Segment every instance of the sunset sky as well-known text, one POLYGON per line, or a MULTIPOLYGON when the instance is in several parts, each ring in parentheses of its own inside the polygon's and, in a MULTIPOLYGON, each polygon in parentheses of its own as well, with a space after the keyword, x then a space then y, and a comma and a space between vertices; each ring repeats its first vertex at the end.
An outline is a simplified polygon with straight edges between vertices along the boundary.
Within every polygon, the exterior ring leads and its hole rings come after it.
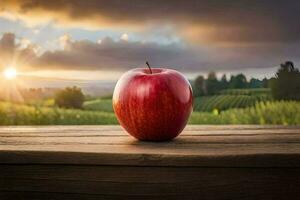
POLYGON ((209 1, 145 0, 109 0, 105 1, 87 0, 58 0, 52 1, 40 0, 0 0, 0 70, 4 71, 8 67, 15 67, 20 74, 64 78, 103 80, 116 80, 122 72, 135 67, 143 67, 146 59, 154 66, 170 67, 183 72, 189 77, 210 71, 233 73, 243 72, 249 77, 253 76, 260 78, 272 75, 280 63, 290 59, 298 65, 300 61, 300 1, 279 0, 235 1, 230 0, 218 1, 209 1))

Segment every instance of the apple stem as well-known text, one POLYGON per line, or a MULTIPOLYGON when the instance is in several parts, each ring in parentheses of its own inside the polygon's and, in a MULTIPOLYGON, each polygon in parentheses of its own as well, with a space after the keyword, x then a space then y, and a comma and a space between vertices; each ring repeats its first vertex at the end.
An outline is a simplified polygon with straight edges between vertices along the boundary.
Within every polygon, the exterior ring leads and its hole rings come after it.
POLYGON ((147 60, 146 63, 147 67, 148 66, 150 73, 151 74, 152 74, 152 70, 147 60))

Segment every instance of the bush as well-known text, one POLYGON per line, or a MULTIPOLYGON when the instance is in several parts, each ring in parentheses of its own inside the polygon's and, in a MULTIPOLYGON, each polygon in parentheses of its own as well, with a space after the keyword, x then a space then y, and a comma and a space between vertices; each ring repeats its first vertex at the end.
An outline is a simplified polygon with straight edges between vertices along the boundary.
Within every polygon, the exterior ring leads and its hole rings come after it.
POLYGON ((83 105, 83 103, 85 99, 84 95, 81 90, 80 88, 73 86, 75 87, 68 87, 56 93, 55 98, 55 103, 58 107, 69 108, 74 108, 81 109, 83 105))
POLYGON ((192 83, 193 88, 193 92, 195 97, 196 97, 200 96, 205 95, 206 91, 204 90, 206 89, 205 86, 205 80, 203 76, 198 76, 195 80, 193 84, 192 83))

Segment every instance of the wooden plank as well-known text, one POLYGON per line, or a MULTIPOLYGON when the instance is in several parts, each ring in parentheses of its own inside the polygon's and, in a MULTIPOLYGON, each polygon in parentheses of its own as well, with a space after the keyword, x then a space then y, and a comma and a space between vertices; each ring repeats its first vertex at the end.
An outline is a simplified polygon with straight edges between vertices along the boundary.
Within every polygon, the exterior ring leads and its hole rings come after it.
POLYGON ((30 192, 22 191, 2 191, 0 194, 0 199, 3 200, 42 200, 40 199, 62 200, 64 199, 69 200, 121 200, 127 199, 134 200, 139 200, 144 199, 142 200, 164 199, 183 199, 187 197, 192 200, 194 199, 194 197, 190 195, 175 195, 171 196, 171 195, 166 196, 162 195, 154 197, 149 196, 145 196, 139 195, 141 196, 131 195, 108 195, 90 194, 68 193, 48 192, 44 192, 28 191, 30 192))
MULTIPOLYGON (((59 192, 52 193, 48 192, 44 192, 28 191, 30 192, 22 191, 1 191, 0 194, 0 199, 3 200, 39 200, 43 199, 60 200, 66 199, 67 200, 83 200, 81 199, 88 200, 100 200, 98 199, 105 200, 110 200, 114 199, 114 200, 118 199, 123 200, 124 198, 127 199, 138 199, 141 197, 127 196, 121 197, 117 197, 113 195, 99 195, 71 193, 57 193, 59 192)), ((148 198, 144 198, 142 199, 146 199, 148 198)))
MULTIPOLYGON (((0 166, 1 177, 7 179, 21 179, 44 180, 53 180, 86 181, 96 182, 99 181, 107 182, 130 183, 168 184, 179 184, 189 182, 191 183, 201 181, 207 182, 207 179, 218 177, 216 172, 220 173, 220 177, 229 176, 225 173, 233 174, 236 172, 242 172, 253 173, 266 171, 271 172, 278 172, 283 171, 287 173, 287 175, 294 174, 294 178, 297 179, 296 183, 300 181, 299 176, 299 168, 220 168, 198 167, 165 167, 135 166, 109 166, 95 165, 97 166, 89 165, 23 165, 5 164, 0 166), (203 176, 204 173, 207 173, 207 176, 203 176)), ((221 180, 228 183, 230 182, 234 182, 237 180, 231 179, 224 179, 221 180)), ((212 181, 211 184, 217 184, 212 181)), ((222 182, 218 183, 222 185, 222 182)))
POLYGON ((49 166, 39 165, 18 166, 12 165, 1 166, 0 174, 6 181, 0 181, 0 191, 9 192, 30 192, 51 194, 52 193, 64 194, 95 195, 113 198, 130 197, 155 199, 159 198, 176 199, 199 197, 202 199, 272 199, 294 197, 296 200, 299 195, 298 189, 300 185, 300 168, 205 168, 189 167, 185 168, 177 167, 137 167, 123 166, 122 168, 115 166, 71 166, 53 165, 49 166))
POLYGON ((299 199, 300 175, 300 127, 270 126, 247 126, 188 126, 182 135, 173 141, 160 143, 146 142, 140 142, 130 137, 118 126, 52 126, 30 127, 0 127, 0 199, 124 199, 251 199, 299 199))
MULTIPOLYGON (((79 145, 83 144, 96 145, 140 145, 147 145, 152 144, 156 146, 160 146, 162 144, 157 144, 141 142, 138 142, 130 136, 124 137, 108 136, 104 137, 98 136, 82 136, 80 137, 76 136, 70 137, 64 136, 38 137, 40 136, 32 137, 27 137, 11 136, 9 137, 0 137, 0 145, 65 145, 79 145)), ((260 134, 258 135, 228 135, 224 136, 220 135, 192 135, 181 137, 179 137, 172 141, 163 144, 172 146, 172 148, 176 148, 177 145, 188 144, 260 144, 264 143, 268 144, 285 143, 300 143, 300 134, 273 134, 275 135, 267 134, 260 134)))
MULTIPOLYGON (((110 125, 106 125, 96 126, 98 125, 88 126, 82 125, 76 126, 72 125, 62 126, 56 125, 54 126, 1 126, 0 131, 0 133, 5 132, 55 132, 59 131, 63 132, 73 131, 119 131, 123 130, 120 126, 110 125)), ((298 129, 299 131, 300 126, 293 126, 271 125, 219 125, 190 125, 186 126, 185 131, 201 131, 220 130, 257 130, 274 129, 272 130, 281 129, 298 129)))
POLYGON ((184 167, 189 166, 218 167, 300 167, 299 153, 260 153, 262 154, 247 152, 247 151, 236 153, 227 154, 221 153, 217 154, 212 152, 200 155, 195 154, 193 155, 188 152, 185 154, 178 155, 169 153, 169 154, 134 153, 130 154, 120 153, 92 153, 74 152, 36 151, 1 151, 0 161, 1 163, 20 164, 60 164, 83 165, 107 165, 130 166, 180 166, 184 167))
POLYGON ((141 142, 133 140, 132 142, 127 144, 113 145, 108 144, 94 145, 87 144, 73 145, 58 144, 50 145, 45 145, 41 144, 37 145, 1 145, 0 148, 1 153, 14 151, 27 152, 39 152, 68 153, 79 153, 112 154, 118 154, 123 155, 127 154, 164 155, 176 155, 181 156, 193 155, 197 156, 214 155, 236 155, 259 154, 299 154, 300 148, 300 143, 263 143, 245 144, 241 143, 233 144, 216 143, 198 144, 185 144, 177 145, 171 142, 169 143, 145 143, 138 145, 133 144, 141 142))
POLYGON ((188 126, 182 135, 173 141, 160 143, 140 142, 127 135, 119 126, 81 126, 77 127, 71 126, 48 126, 40 128, 30 127, 8 127, 0 128, 0 163, 31 163, 66 164, 123 165, 148 165, 155 166, 159 165, 166 166, 205 166, 250 167, 279 166, 283 167, 300 166, 300 135, 298 127, 273 126, 260 127, 256 126, 188 126), (15 133, 16 129, 20 132, 15 133), (23 138, 19 136, 23 134, 23 138))
MULTIPOLYGON (((11 130, 9 131, 7 130, 0 132, 0 140, 2 136, 3 137, 91 137, 95 136, 99 137, 112 136, 119 136, 126 137, 129 135, 125 131, 121 130, 108 131, 104 130, 80 130, 82 129, 67 131, 53 128, 51 129, 36 131, 32 131, 24 129, 23 131, 19 130, 20 131, 11 130)), ((256 129, 242 130, 244 131, 238 130, 226 130, 228 129, 220 130, 184 130, 180 136, 189 136, 208 135, 206 136, 213 135, 219 136, 232 135, 255 135, 282 134, 280 135, 287 134, 296 134, 296 135, 300 134, 300 129, 296 129, 292 128, 293 129, 260 129, 254 130, 256 129)))

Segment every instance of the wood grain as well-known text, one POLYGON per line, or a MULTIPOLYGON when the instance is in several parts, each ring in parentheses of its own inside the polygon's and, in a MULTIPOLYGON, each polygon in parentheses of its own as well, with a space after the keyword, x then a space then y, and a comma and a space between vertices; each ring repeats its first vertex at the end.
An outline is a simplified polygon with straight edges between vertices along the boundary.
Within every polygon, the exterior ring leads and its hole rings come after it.
POLYGON ((140 142, 134 139, 118 126, 62 126, 0 127, 0 199, 165 199, 300 199, 300 126, 258 126, 254 125, 230 126, 199 126, 193 125, 187 127, 181 135, 173 141, 157 143, 149 142, 140 142))
POLYGON ((178 138, 172 141, 160 143, 144 142, 140 142, 131 137, 118 126, 53 126, 31 127, 4 127, 0 128, 0 163, 47 164, 77 164, 100 165, 108 165, 177 166, 248 167, 261 167, 278 166, 283 167, 300 166, 300 160, 299 156, 300 148, 300 131, 299 127, 274 126, 250 126, 188 126, 178 138))
MULTIPOLYGON (((2 166, 0 171, 3 171, 5 182, 0 182, 0 187, 2 191, 9 192, 21 192, 45 194, 64 194, 93 195, 91 199, 96 196, 101 199, 107 197, 114 199, 130 198, 141 199, 180 199, 184 198, 193 199, 227 199, 284 199, 291 196, 296 199, 299 197, 298 187, 300 183, 300 168, 294 168, 202 168, 188 167, 184 168, 178 167, 141 167, 125 166, 121 167, 111 166, 69 166, 53 165, 49 166, 39 165, 28 165, 24 166, 2 166)), ((87 195, 85 198, 90 199, 87 195)))

